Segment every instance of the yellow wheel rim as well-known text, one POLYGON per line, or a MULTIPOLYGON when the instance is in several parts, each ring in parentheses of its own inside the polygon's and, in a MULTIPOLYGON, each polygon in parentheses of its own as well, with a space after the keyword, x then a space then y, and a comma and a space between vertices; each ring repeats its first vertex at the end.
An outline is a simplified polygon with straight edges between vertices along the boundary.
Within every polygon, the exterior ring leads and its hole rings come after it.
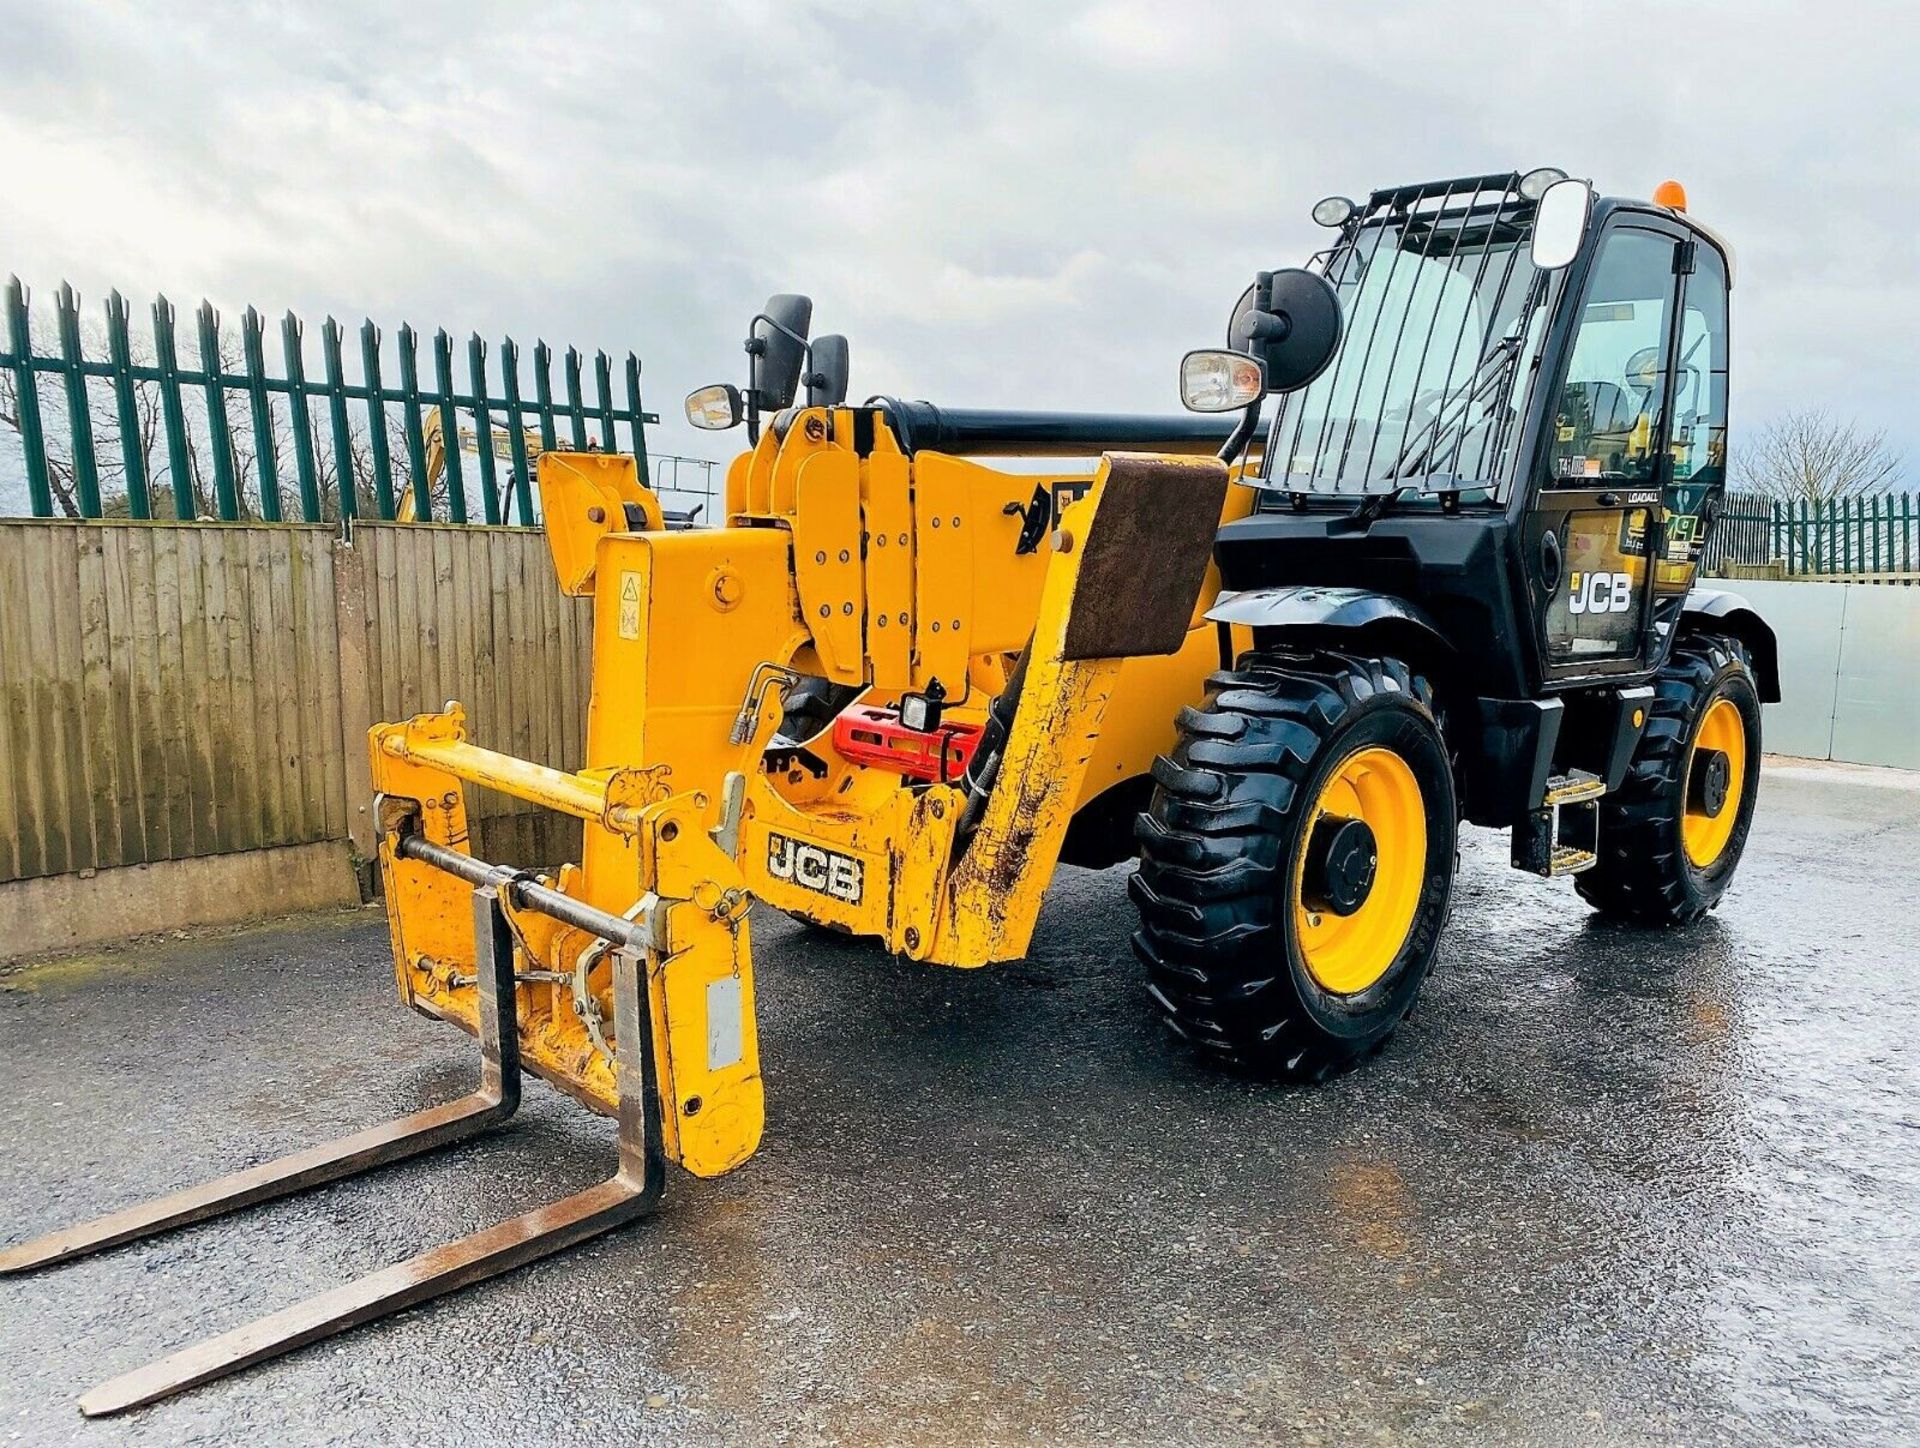
POLYGON ((1687 803, 1682 822, 1683 844, 1689 861, 1697 868, 1710 867, 1725 852, 1741 810, 1747 766, 1747 738, 1744 717, 1732 699, 1722 696, 1711 704, 1699 728, 1689 759, 1685 795, 1687 803), (1728 775, 1725 797, 1717 816, 1695 807, 1692 773, 1705 753, 1718 750, 1728 758, 1728 775))
POLYGON ((1390 749, 1370 746, 1347 756, 1327 779, 1307 816, 1292 881, 1295 934, 1302 960, 1311 976, 1323 989, 1336 994, 1355 994, 1377 983, 1399 955, 1417 912, 1426 871, 1427 831, 1422 790, 1406 760, 1390 749), (1370 891, 1353 913, 1343 916, 1312 906, 1304 889, 1307 843, 1322 820, 1362 820, 1374 835, 1377 863, 1370 891))

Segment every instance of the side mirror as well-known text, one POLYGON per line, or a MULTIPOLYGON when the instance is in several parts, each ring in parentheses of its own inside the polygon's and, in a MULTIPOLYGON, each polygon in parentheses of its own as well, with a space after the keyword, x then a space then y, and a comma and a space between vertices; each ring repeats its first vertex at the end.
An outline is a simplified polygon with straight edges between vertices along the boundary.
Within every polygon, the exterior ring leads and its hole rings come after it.
POLYGON ((1241 409, 1263 397, 1267 389, 1260 361, 1243 352, 1219 350, 1198 350, 1187 353, 1181 362, 1180 385, 1182 403, 1188 410, 1203 413, 1220 413, 1241 409))
POLYGON ((702 430, 726 430, 738 424, 743 416, 743 402, 739 390, 731 384, 721 383, 702 387, 688 394, 685 403, 686 416, 691 425, 702 430))
POLYGON ((805 295, 779 294, 769 299, 762 313, 753 321, 746 347, 751 359, 749 384, 762 410, 777 411, 793 404, 805 358, 812 303, 805 295))
POLYGON ((849 385, 850 359, 848 341, 844 335, 831 334, 815 339, 810 350, 810 366, 803 378, 808 406, 837 406, 845 401, 849 385))
POLYGON ((1567 179, 1553 183, 1542 195, 1536 207, 1530 250, 1532 265, 1543 271, 1559 270, 1570 264, 1578 254, 1588 226, 1593 198, 1591 188, 1584 180, 1567 179))
POLYGON ((1326 369, 1338 351, 1344 325, 1339 295, 1325 277, 1298 267, 1259 275, 1237 305, 1229 327, 1229 346, 1252 356, 1262 365, 1267 392, 1290 392, 1308 385, 1326 369))

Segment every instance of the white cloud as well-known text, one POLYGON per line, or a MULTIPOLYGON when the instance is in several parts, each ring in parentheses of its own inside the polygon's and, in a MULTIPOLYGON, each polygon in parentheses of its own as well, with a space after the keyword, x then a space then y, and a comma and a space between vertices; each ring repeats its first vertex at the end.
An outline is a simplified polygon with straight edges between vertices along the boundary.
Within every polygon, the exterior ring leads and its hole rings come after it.
POLYGON ((302 9, 186 0, 172 7, 0 0, 0 153, 9 159, 0 262, 46 291, 70 276, 94 304, 109 289, 381 320, 641 353, 664 448, 714 454, 717 440, 677 425, 678 397, 692 385, 737 373, 744 319, 773 290, 811 291, 819 327, 851 335, 855 387, 951 402, 1170 409, 1179 353, 1212 339, 1252 270, 1303 259, 1322 239, 1304 213, 1321 194, 1551 161, 1633 194, 1674 173, 1738 250, 1735 425, 1805 400, 1889 429, 1908 454, 1920 453, 1911 340, 1920 329, 1920 123, 1907 64, 1920 30, 1911 6, 1695 3, 1291 6, 1113 3, 546 5, 339 0, 302 9))

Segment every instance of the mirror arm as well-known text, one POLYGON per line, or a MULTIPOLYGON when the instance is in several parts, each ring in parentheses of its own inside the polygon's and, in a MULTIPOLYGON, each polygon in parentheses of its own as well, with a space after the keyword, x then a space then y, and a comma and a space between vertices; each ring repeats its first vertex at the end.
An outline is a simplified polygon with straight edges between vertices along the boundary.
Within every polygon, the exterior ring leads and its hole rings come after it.
MULTIPOLYGON (((803 368, 810 370, 812 366, 812 349, 808 339, 762 311, 754 315, 749 322, 750 334, 743 346, 749 356, 763 356, 767 348, 765 339, 751 335, 751 327, 762 322, 801 346, 804 360, 803 368)), ((759 433, 759 394, 752 382, 752 372, 750 367, 748 385, 744 390, 746 402, 746 422, 750 447, 758 444, 759 433)))
MULTIPOLYGON (((750 320, 750 328, 757 323, 765 322, 774 329, 797 343, 804 349, 810 350, 808 339, 765 313, 757 313, 750 320)), ((765 351, 765 339, 749 336, 745 348, 751 354, 757 355, 765 351)))
POLYGON ((1254 399, 1244 410, 1241 418, 1217 454, 1218 460, 1230 467, 1237 461, 1247 448, 1257 428, 1264 404, 1264 395, 1254 399))

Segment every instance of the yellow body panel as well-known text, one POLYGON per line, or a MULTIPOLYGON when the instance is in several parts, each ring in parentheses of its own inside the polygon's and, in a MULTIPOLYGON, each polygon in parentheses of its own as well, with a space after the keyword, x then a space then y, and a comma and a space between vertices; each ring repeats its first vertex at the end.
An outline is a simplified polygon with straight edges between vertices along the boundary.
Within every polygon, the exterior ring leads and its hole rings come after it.
POLYGON ((914 459, 915 645, 915 686, 923 689, 937 677, 952 698, 965 694, 970 658, 1021 649, 1031 632, 1051 549, 1047 543, 1025 557, 1015 553, 1022 520, 1006 509, 1026 503, 1037 479, 1006 474, 958 459, 931 453, 914 459))
MULTIPOLYGON (((550 883, 602 911, 648 919, 660 1101, 670 1157, 701 1175, 731 1169, 753 1152, 763 1121, 746 906, 752 898, 879 941, 910 958, 972 967, 1024 954, 1068 825, 1080 803, 1145 772, 1218 659, 1218 635, 1201 620, 1215 587, 1195 588, 1184 645, 1164 657, 1069 657, 1075 606, 1114 607, 1076 598, 1089 537, 1126 538, 1124 514, 1101 536, 1106 470, 1028 554, 1015 547, 1037 479, 935 454, 904 457, 881 425, 860 455, 850 409, 790 413, 728 470, 726 529, 627 532, 626 503, 656 520, 625 459, 555 455, 541 464, 549 533, 563 588, 594 596, 594 661, 585 768, 572 774, 493 753, 466 741, 459 710, 374 729, 370 743, 386 833, 382 854, 401 995, 420 1010, 475 1029, 468 886, 393 852, 394 831, 410 829, 466 851, 465 784, 484 785, 581 818, 583 855, 550 883), (826 731, 795 751, 769 753, 792 668, 863 688, 878 703, 940 679, 956 719, 980 721, 1022 648, 1026 673, 997 784, 966 842, 958 844, 966 794, 839 758, 826 731)), ((604 950, 581 930, 512 910, 520 969, 559 975, 521 985, 521 1051, 527 1066, 602 1112, 617 1106, 605 1037, 611 982, 604 950)), ((1162 463, 1218 471, 1215 463, 1140 459, 1161 506, 1177 505, 1162 463)), ((1232 489, 1226 513, 1244 510, 1247 493, 1232 489)))
POLYGON ((908 458, 891 448, 870 455, 864 473, 863 523, 867 540, 865 589, 868 609, 867 652, 874 687, 897 692, 913 686, 914 599, 915 559, 911 536, 914 522, 911 495, 912 471, 908 458))
POLYGON ((608 534, 628 531, 625 505, 631 503, 639 510, 644 529, 657 530, 664 526, 662 509, 655 494, 640 483, 634 458, 625 454, 545 452, 539 458, 537 475, 543 514, 563 594, 583 597, 591 592, 599 540, 608 534))
POLYGON ((792 523, 795 579, 801 614, 811 630, 815 651, 826 676, 836 682, 865 684, 867 677, 863 640, 866 610, 862 541, 861 479, 859 461, 851 452, 837 449, 818 453, 808 458, 796 475, 796 509, 792 523))

